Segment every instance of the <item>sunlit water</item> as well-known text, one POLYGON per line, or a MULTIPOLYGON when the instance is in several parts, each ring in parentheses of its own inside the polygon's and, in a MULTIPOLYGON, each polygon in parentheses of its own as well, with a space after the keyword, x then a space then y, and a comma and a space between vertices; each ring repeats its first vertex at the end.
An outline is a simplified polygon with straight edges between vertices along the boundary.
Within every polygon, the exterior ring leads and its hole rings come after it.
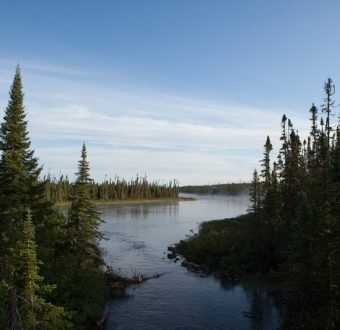
POLYGON ((102 242, 106 262, 125 275, 131 276, 135 272, 148 276, 152 276, 157 273, 165 274, 160 277, 151 279, 139 286, 130 287, 127 292, 132 297, 115 300, 107 304, 106 311, 110 313, 107 324, 107 329, 277 329, 279 322, 279 315, 271 299, 263 288, 247 288, 240 284, 234 285, 223 283, 215 277, 190 272, 179 264, 166 258, 166 251, 168 246, 179 241, 192 231, 197 232, 200 223, 209 220, 236 216, 245 213, 248 203, 248 196, 203 196, 185 195, 197 197, 197 201, 184 201, 169 203, 118 205, 106 205, 99 208, 106 223, 102 225, 102 229, 108 240, 102 242), (260 317, 256 320, 243 316, 242 311, 255 311, 260 312, 260 317))

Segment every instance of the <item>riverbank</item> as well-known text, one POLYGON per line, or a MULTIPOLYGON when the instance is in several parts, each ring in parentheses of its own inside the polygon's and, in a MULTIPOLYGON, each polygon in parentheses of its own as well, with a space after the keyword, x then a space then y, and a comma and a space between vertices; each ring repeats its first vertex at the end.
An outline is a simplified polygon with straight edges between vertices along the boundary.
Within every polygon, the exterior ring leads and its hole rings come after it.
MULTIPOLYGON (((143 199, 121 200, 96 200, 93 202, 97 205, 118 205, 137 204, 146 204, 151 203, 149 204, 158 203, 172 203, 182 201, 195 201, 196 199, 192 197, 179 197, 177 198, 169 198, 147 199, 143 199)), ((63 206, 68 206, 72 203, 69 201, 57 201, 54 205, 58 207, 63 206)))
MULTIPOLYGON (((123 328, 128 329, 134 329, 137 323, 148 329, 163 329, 165 323, 169 329, 181 328, 210 329, 250 329, 255 321, 251 318, 244 316, 243 312, 252 312, 253 297, 259 297, 256 282, 253 287, 243 282, 231 282, 227 280, 217 278, 208 274, 190 272, 180 266, 180 261, 174 262, 166 258, 166 247, 179 240, 196 230, 196 226, 206 219, 220 219, 224 217, 233 217, 246 211, 248 203, 248 198, 244 196, 230 197, 210 196, 191 196, 198 199, 194 202, 166 203, 114 206, 103 206, 100 210, 102 218, 105 222, 100 227, 108 239, 100 242, 104 253, 105 262, 118 270, 122 274, 130 278, 136 273, 141 274, 151 279, 141 285, 131 285, 127 287, 122 299, 114 299, 108 302, 104 311, 105 315, 110 313, 107 322, 107 329, 123 328), (227 309, 226 306, 235 306, 227 309)), ((261 302, 257 304, 262 312, 258 327, 267 330, 276 328, 278 312, 271 296, 267 295, 267 290, 262 288, 261 302)))
POLYGON ((269 269, 268 265, 264 265, 255 252, 256 246, 262 243, 254 241, 254 228, 252 218, 249 214, 245 214, 238 217, 204 222, 200 226, 199 233, 190 236, 176 244, 170 252, 185 257, 184 266, 197 267, 210 272, 219 274, 227 278, 234 279, 248 279, 254 277, 266 277, 277 278, 277 269, 269 269))

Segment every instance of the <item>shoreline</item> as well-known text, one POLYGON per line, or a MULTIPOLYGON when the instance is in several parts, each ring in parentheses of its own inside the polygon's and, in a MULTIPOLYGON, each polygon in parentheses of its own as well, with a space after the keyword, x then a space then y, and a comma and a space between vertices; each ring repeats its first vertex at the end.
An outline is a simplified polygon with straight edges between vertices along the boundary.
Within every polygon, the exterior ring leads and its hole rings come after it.
MULTIPOLYGON (((282 281, 282 275, 279 269, 262 272, 259 268, 250 270, 243 268, 245 262, 241 255, 229 254, 238 244, 242 244, 244 239, 243 235, 247 229, 249 218, 249 214, 244 214, 231 218, 207 220, 201 223, 198 233, 191 235, 187 235, 185 239, 171 245, 167 249, 167 258, 181 260, 181 265, 191 271, 195 271, 208 273, 217 277, 241 281, 255 279, 282 281)), ((235 250, 239 253, 243 251, 235 250)))
MULTIPOLYGON (((96 200, 93 202, 97 205, 119 205, 138 204, 143 204, 162 203, 166 202, 171 203, 175 203, 181 201, 195 201, 198 199, 191 197, 179 197, 177 198, 168 198, 146 199, 142 199, 120 200, 96 200)), ((54 203, 54 206, 59 207, 66 206, 70 206, 72 202, 68 201, 58 201, 54 203)))

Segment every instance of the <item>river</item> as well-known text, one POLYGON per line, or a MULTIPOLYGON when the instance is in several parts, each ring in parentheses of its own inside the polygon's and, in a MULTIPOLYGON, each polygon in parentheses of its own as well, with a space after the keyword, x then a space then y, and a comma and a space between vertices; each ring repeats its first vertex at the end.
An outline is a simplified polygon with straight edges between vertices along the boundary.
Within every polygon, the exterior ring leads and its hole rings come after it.
POLYGON ((184 194, 198 199, 194 201, 184 201, 164 203, 105 205, 98 207, 105 222, 101 228, 108 240, 100 242, 104 252, 105 261, 123 274, 130 276, 136 272, 150 277, 157 273, 164 275, 157 278, 152 278, 141 285, 128 288, 127 292, 131 297, 114 300, 106 304, 106 312, 110 312, 106 329, 244 329, 277 329, 280 321, 279 313, 273 304, 273 300, 264 287, 225 283, 214 277, 191 272, 177 263, 166 258, 167 247, 185 238, 187 234, 191 234, 198 231, 199 224, 204 221, 236 216, 245 213, 248 205, 248 196, 201 196, 184 194), (256 311, 257 319, 245 317, 241 312, 256 311))

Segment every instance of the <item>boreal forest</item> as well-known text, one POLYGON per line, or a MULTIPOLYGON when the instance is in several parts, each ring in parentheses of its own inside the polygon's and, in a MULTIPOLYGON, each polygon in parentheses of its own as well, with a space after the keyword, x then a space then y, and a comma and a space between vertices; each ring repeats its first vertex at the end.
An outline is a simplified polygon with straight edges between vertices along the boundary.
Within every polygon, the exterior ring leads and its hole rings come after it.
MULTIPOLYGON (((309 111, 310 131, 308 137, 302 137, 290 118, 283 115, 281 123, 281 146, 276 157, 272 155, 273 147, 269 135, 265 140, 263 156, 259 170, 254 170, 251 184, 244 183, 181 188, 185 192, 207 193, 250 194, 248 214, 236 218, 202 223, 199 234, 192 235, 175 246, 175 251, 189 261, 208 266, 210 270, 224 270, 229 277, 246 278, 259 276, 279 284, 281 295, 282 325, 283 329, 340 329, 340 129, 335 100, 335 88, 332 79, 325 81, 323 105, 319 110, 313 103, 309 111)), ((31 144, 27 124, 20 67, 18 65, 10 91, 8 104, 0 129, 0 328, 5 329, 95 329, 109 295, 108 284, 115 272, 105 264, 99 242, 106 239, 100 228, 104 222, 94 202, 123 200, 178 199, 180 189, 176 180, 167 183, 156 181, 149 182, 146 176, 126 181, 118 177, 98 183, 91 179, 86 144, 81 147, 77 173, 72 183, 65 175, 56 180, 49 175, 42 176, 42 170, 31 144), (68 202, 67 214, 61 212, 53 205, 57 202, 68 202)))
POLYGON ((42 176, 42 169, 31 147, 26 117, 21 72, 18 66, 10 90, 8 105, 0 129, 0 149, 1 153, 0 168, 0 329, 68 329, 93 328, 102 312, 105 301, 108 297, 108 276, 114 272, 107 271, 98 242, 105 238, 99 229, 102 221, 94 201, 178 198, 178 186, 175 180, 167 184, 156 182, 149 183, 146 177, 135 179, 127 182, 118 178, 100 183, 95 183, 91 178, 85 143, 81 149, 75 181, 71 183, 66 176, 57 180, 51 179, 50 175, 42 176), (54 208, 54 202, 68 202, 70 206, 66 215, 54 208))
POLYGON ((284 329, 340 329, 340 129, 334 97, 335 87, 330 78, 324 83, 324 100, 320 110, 313 104, 309 110, 310 120, 310 131, 308 137, 301 137, 292 120, 283 115, 281 123, 281 147, 277 157, 272 155, 273 148, 269 135, 265 140, 263 156, 259 170, 254 170, 250 193, 249 213, 239 218, 203 223, 199 235, 180 242, 176 247, 177 251, 191 261, 207 265, 213 269, 223 269, 232 277, 246 277, 260 274, 274 278, 280 285, 284 294, 284 329))

